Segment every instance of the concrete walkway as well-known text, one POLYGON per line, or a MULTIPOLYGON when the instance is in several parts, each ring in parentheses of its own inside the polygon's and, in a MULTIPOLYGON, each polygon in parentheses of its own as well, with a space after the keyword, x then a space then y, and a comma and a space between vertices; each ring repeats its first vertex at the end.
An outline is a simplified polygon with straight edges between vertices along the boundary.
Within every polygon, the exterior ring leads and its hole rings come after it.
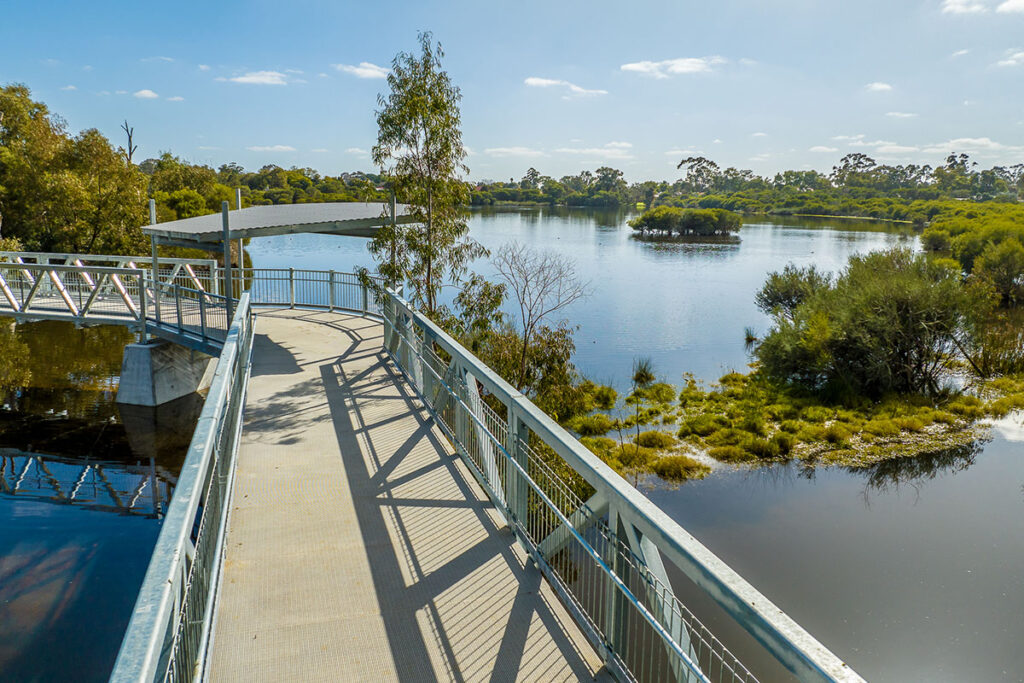
POLYGON ((210 681, 574 681, 606 676, 600 661, 506 527, 381 348, 382 327, 378 322, 345 314, 285 310, 258 315, 253 361, 210 663, 210 681))

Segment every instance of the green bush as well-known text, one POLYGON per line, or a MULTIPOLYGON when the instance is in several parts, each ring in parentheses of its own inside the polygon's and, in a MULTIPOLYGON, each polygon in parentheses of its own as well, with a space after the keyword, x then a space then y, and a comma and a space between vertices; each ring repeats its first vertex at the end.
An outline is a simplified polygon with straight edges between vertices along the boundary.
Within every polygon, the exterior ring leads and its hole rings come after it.
POLYGON ((772 440, 756 437, 748 437, 741 445, 742 448, 758 458, 765 459, 776 457, 780 455, 780 447, 778 443, 772 440))
POLYGON ((896 435, 900 432, 900 428, 894 420, 885 418, 880 418, 869 421, 863 425, 863 431, 879 437, 891 437, 896 435))
POLYGON ((575 417, 568 422, 568 427, 582 436, 599 436, 608 433, 613 427, 613 422, 608 415, 601 413, 597 413, 593 415, 575 417))
POLYGON ((643 447, 658 449, 664 449, 669 448, 677 443, 676 439, 670 434, 666 432, 658 430, 651 430, 640 433, 633 441, 643 447))
POLYGON ((778 432, 772 436, 771 440, 778 448, 779 454, 784 456, 790 454, 797 442, 794 436, 785 432, 778 432))
POLYGON ((834 445, 841 445, 845 444, 847 439, 851 436, 850 430, 842 424, 834 423, 825 428, 822 434, 825 440, 834 445))
POLYGON ((711 470, 707 466, 686 455, 672 455, 658 458, 650 465, 650 469, 661 478, 670 481, 679 481, 703 477, 711 470))
POLYGON ((703 414, 687 419, 682 425, 678 433, 680 438, 684 438, 691 435, 706 436, 724 427, 728 427, 730 423, 725 417, 718 415, 713 415, 703 414))
POLYGON ((735 463, 749 461, 755 459, 755 456, 741 448, 733 445, 715 447, 708 450, 708 456, 723 462, 735 463))
POLYGON ((894 422, 901 430, 911 432, 919 432, 923 430, 926 425, 924 421, 921 418, 912 416, 910 417, 895 418, 894 422))

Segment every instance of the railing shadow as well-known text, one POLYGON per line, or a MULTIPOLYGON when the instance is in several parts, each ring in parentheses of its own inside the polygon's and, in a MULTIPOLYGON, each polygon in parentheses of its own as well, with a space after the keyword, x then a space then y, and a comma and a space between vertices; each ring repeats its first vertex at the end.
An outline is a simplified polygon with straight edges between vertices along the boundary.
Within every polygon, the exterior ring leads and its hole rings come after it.
POLYGON ((374 586, 398 676, 402 680, 424 680, 424 667, 434 649, 442 654, 444 672, 432 672, 453 681, 487 678, 493 681, 522 679, 539 680, 591 678, 589 667, 569 632, 577 627, 555 610, 541 589, 541 573, 516 550, 510 529, 497 525, 492 504, 482 496, 448 443, 439 436, 423 406, 379 349, 381 326, 377 322, 358 331, 363 344, 350 346, 337 361, 320 365, 321 377, 352 496, 358 524, 373 571, 374 586), (478 525, 478 531, 467 540, 467 515, 478 525), (397 414, 399 419, 381 419, 380 408, 386 399, 387 412, 397 414), (397 395, 381 396, 381 386, 397 386, 397 395), (425 613, 430 632, 420 627, 425 613), (371 343, 378 350, 371 354, 364 353, 371 343), (352 368, 353 360, 361 359, 361 368, 352 368), (537 638, 539 627, 547 638, 537 638), (500 639, 495 650, 495 628, 500 639))

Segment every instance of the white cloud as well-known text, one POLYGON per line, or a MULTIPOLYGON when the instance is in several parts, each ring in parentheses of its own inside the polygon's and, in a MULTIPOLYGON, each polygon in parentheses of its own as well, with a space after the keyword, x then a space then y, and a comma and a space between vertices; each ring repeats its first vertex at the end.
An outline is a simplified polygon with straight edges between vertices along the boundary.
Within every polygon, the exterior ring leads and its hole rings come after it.
POLYGON ((303 70, 295 69, 285 69, 285 72, 288 73, 300 75, 304 73, 304 71, 303 70))
POLYGON ((849 146, 854 147, 882 147, 897 144, 891 141, 876 140, 874 141, 867 141, 863 139, 858 139, 849 143, 849 146))
POLYGON ((663 153, 667 156, 678 157, 687 156, 702 155, 703 151, 699 150, 689 149, 672 149, 663 153))
POLYGON ((221 149, 220 147, 214 146, 198 146, 198 149, 202 151, 212 151, 221 149))
POLYGON ((328 78, 328 74, 326 73, 320 72, 322 73, 318 73, 318 77, 321 78, 328 78))
POLYGON ((201 71, 209 71, 211 67, 209 65, 203 64, 199 64, 197 68, 201 71))
POLYGON ((932 144, 924 147, 922 152, 938 154, 948 154, 954 152, 961 152, 979 154, 998 152, 1021 152, 1024 147, 1007 145, 994 141, 986 136, 979 138, 957 138, 945 142, 932 144))
POLYGON ((696 58, 679 58, 660 61, 644 61, 622 64, 620 70, 639 73, 660 79, 665 79, 672 75, 684 74, 705 73, 713 71, 715 66, 726 63, 726 59, 719 56, 711 56, 696 58))
POLYGON ((840 135, 834 136, 830 139, 837 141, 854 141, 863 140, 866 136, 863 134, 857 134, 855 135, 840 135))
POLYGON ((722 142, 722 140, 717 138, 713 140, 714 145, 715 144, 721 144, 722 142))
POLYGON ((125 90, 116 90, 115 93, 117 95, 125 95, 129 93, 125 90))
POLYGON ((1024 51, 1020 50, 1008 50, 1004 59, 997 62, 996 65, 1002 67, 1015 67, 1024 64, 1024 51))
POLYGON ((768 137, 767 133, 761 132, 756 132, 751 134, 751 137, 768 137))
POLYGON ((247 84, 270 85, 287 85, 287 78, 285 74, 277 71, 272 71, 262 70, 264 71, 248 72, 241 76, 233 77, 227 80, 239 83, 247 84))
POLYGON ((552 87, 565 88, 569 95, 580 96, 605 95, 608 91, 600 89, 585 89, 568 81, 556 79, 550 79, 538 77, 527 77, 524 81, 525 85, 532 87, 552 87))
POLYGON ((359 65, 337 64, 331 65, 336 69, 342 72, 351 74, 359 78, 368 79, 373 79, 386 78, 390 69, 367 62, 360 62, 359 65))
POLYGON ((102 96, 108 96, 112 93, 111 92, 107 90, 102 90, 97 93, 97 95, 102 96))
POLYGON ((60 88, 61 90, 66 91, 74 91, 78 88, 74 85, 70 85, 70 84, 60 88))
POLYGON ((970 50, 968 49, 961 49, 952 53, 950 57, 954 58, 960 57, 969 54, 970 50))
POLYGON ((866 85, 865 89, 872 92, 885 92, 893 90, 893 86, 887 83, 883 82, 871 82, 866 85))
POLYGON ((369 152, 364 149, 356 147, 350 147, 345 150, 345 153, 360 156, 368 156, 369 152))
POLYGON ((892 118, 905 119, 914 118, 918 116, 916 113, 903 112, 897 111, 886 112, 886 116, 892 118))
POLYGON ((632 146, 630 143, 620 142, 610 142, 601 147, 577 148, 571 148, 565 147, 554 150, 557 153, 582 156, 597 159, 610 159, 621 160, 632 159, 633 155, 629 151, 632 146))
POLYGON ((152 90, 148 89, 143 89, 133 93, 133 96, 140 99, 155 99, 160 98, 158 94, 152 90))
POLYGON ((247 150, 258 152, 293 152, 297 150, 294 147, 286 145, 272 145, 270 146, 253 146, 247 147, 247 150))
POLYGON ((839 152, 838 148, 825 146, 821 145, 817 145, 809 148, 809 152, 822 153, 830 153, 839 152))
POLYGON ((155 56, 153 57, 144 58, 140 61, 147 62, 154 62, 158 61, 161 62, 170 63, 175 61, 173 58, 165 56, 155 56))
POLYGON ((166 97, 167 101, 178 102, 184 101, 185 99, 184 97, 180 96, 173 96, 167 98, 166 97))
POLYGON ((750 67, 758 65, 758 63, 756 60, 748 58, 740 58, 739 62, 742 66, 746 66, 750 67))
POLYGON ((941 12, 951 14, 974 14, 987 12, 988 8, 984 3, 977 0, 943 0, 941 12))
POLYGON ((1024 0, 1006 0, 997 7, 997 12, 1006 13, 1024 13, 1024 0))
POLYGON ((484 153, 489 156, 502 158, 507 157, 524 157, 531 158, 547 156, 543 151, 523 146, 513 146, 507 147, 485 148, 484 153))

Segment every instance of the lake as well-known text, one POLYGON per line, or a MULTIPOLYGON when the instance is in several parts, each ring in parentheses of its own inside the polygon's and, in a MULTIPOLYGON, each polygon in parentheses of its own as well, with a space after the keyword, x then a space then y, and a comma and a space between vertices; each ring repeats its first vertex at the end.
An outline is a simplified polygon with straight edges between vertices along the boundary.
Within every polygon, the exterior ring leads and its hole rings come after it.
MULTIPOLYGON (((867 679, 882 681, 1019 681, 1024 671, 1024 570, 1024 428, 1012 418, 993 430, 991 440, 976 449, 917 458, 858 471, 835 467, 804 471, 795 464, 758 469, 724 467, 703 480, 672 488, 652 479, 640 483, 642 491, 867 679)), ((768 273, 792 263, 836 271, 853 255, 896 245, 917 246, 914 238, 886 231, 881 224, 833 219, 753 218, 742 228, 740 245, 656 244, 632 240, 623 213, 560 209, 475 210, 470 221, 470 234, 491 250, 513 240, 573 257, 582 278, 590 283, 591 296, 567 309, 564 316, 577 326, 575 362, 585 375, 624 389, 635 356, 650 355, 661 378, 679 385, 684 371, 710 382, 732 369, 745 369, 744 327, 765 331, 769 320, 754 307, 753 297, 768 273)), ((303 235, 254 240, 248 248, 254 266, 350 270, 373 264, 362 240, 349 238, 303 235)), ((706 612, 714 630, 720 625, 712 610, 706 612)), ((473 268, 488 275, 487 263, 477 262, 473 268)), ((741 641, 737 654, 749 654, 741 641)))

